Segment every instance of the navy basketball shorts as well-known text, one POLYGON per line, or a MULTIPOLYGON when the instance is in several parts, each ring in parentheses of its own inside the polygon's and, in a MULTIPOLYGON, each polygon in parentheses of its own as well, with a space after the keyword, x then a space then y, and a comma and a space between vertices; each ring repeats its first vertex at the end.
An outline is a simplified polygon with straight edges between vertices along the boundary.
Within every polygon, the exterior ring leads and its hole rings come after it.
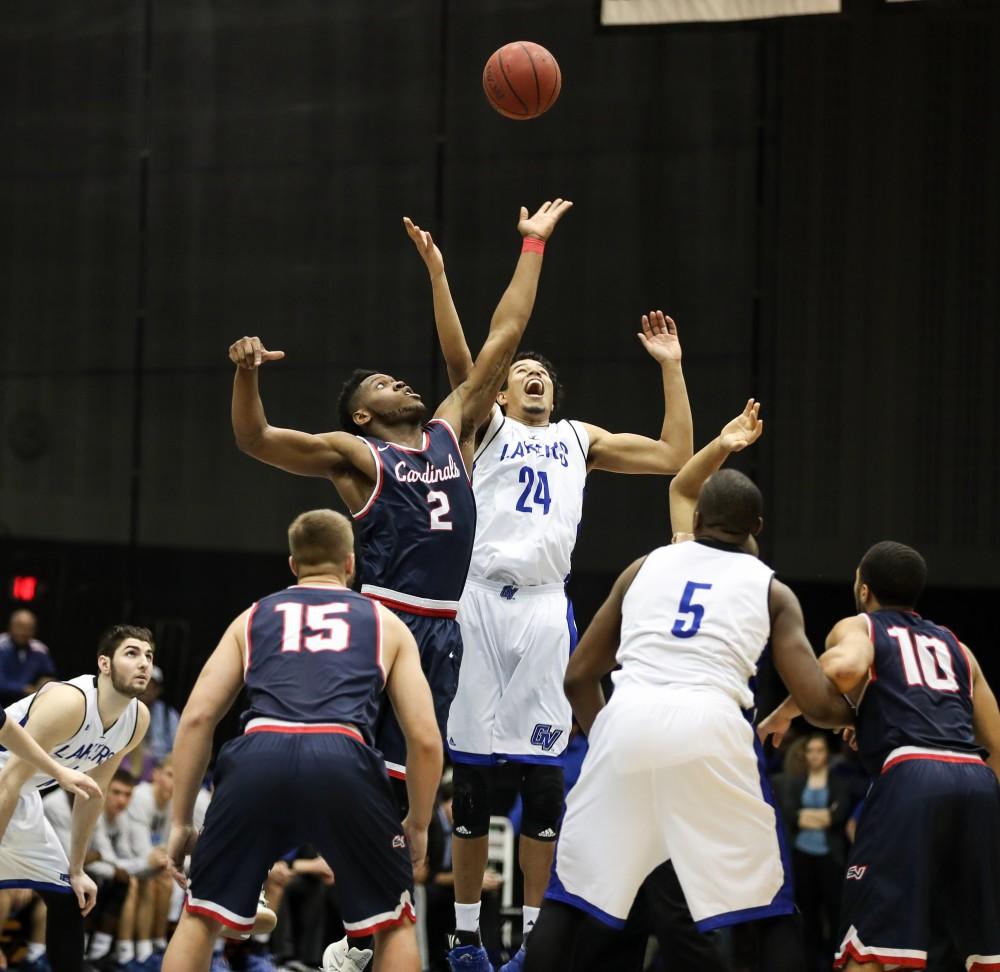
MULTIPOLYGON (((399 611, 398 616, 407 626, 413 635, 419 650, 422 669, 430 686, 437 722, 443 739, 445 738, 449 711, 458 687, 459 668, 463 652, 460 626, 454 618, 431 617, 399 611)), ((405 780, 406 745, 404 737, 387 696, 383 695, 381 708, 374 734, 376 748, 383 754, 388 775, 405 780)))
POLYGON ((414 921, 412 868, 388 777, 379 754, 363 743, 361 736, 350 730, 314 732, 305 727, 283 731, 255 729, 223 746, 216 765, 216 788, 193 854, 186 910, 209 917, 245 935, 253 928, 260 890, 271 866, 289 851, 304 844, 313 844, 335 872, 338 907, 349 936, 363 936, 405 921, 414 921))
POLYGON ((868 794, 859 822, 856 842, 850 855, 842 899, 840 941, 834 964, 841 968, 852 958, 860 962, 878 961, 888 968, 926 968, 931 942, 951 941, 966 970, 1000 969, 1000 785, 992 771, 980 760, 967 754, 892 756, 889 760, 868 794))

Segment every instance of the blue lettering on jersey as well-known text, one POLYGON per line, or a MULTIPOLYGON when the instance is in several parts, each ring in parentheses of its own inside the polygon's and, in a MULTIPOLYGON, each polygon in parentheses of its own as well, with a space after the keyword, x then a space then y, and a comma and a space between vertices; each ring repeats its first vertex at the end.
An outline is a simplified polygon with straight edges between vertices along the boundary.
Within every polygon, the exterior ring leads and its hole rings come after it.
POLYGON ((539 746, 546 751, 550 751, 563 733, 562 729, 553 730, 552 724, 536 724, 533 731, 530 741, 532 745, 539 746))
POLYGON ((80 746, 73 752, 69 752, 70 748, 66 743, 52 753, 53 757, 59 760, 81 760, 88 759, 99 765, 114 755, 116 752, 103 743, 91 742, 80 746))
POLYGON ((553 444, 548 444, 521 440, 511 450, 509 442, 504 444, 497 461, 523 459, 527 456, 536 456, 557 460, 562 467, 568 467, 568 457, 569 449, 565 442, 560 441, 553 444))
POLYGON ((500 597, 509 601, 513 600, 517 592, 518 588, 513 585, 505 585, 500 592, 500 597))

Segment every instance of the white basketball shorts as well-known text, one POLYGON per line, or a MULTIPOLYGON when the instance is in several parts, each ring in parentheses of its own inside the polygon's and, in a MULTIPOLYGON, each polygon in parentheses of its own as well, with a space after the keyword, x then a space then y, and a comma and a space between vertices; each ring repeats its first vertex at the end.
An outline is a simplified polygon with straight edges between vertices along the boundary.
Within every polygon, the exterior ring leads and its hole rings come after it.
POLYGON ((699 930, 791 912, 793 905, 786 892, 775 810, 765 797, 754 747, 753 730, 734 700, 712 688, 620 686, 593 725, 580 779, 570 793, 556 853, 556 874, 545 896, 571 904, 615 927, 622 927, 641 884, 651 871, 671 859, 699 930))
POLYGON ((447 737, 454 761, 488 763, 501 759, 545 763, 562 756, 570 734, 572 712, 562 687, 574 628, 563 584, 555 584, 521 588, 469 577, 457 612, 464 645, 457 692, 450 709, 447 737))
POLYGON ((0 888, 26 887, 42 891, 70 891, 68 878, 69 864, 66 854, 52 826, 44 815, 41 796, 35 788, 25 788, 20 794, 17 805, 0 844, 0 888))

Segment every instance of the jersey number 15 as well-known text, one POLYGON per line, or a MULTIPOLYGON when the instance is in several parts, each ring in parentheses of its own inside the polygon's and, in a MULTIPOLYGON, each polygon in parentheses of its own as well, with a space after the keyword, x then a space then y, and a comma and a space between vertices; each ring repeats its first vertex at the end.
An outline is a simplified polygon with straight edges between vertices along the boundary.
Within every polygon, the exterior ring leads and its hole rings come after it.
POLYGON ((349 648, 350 636, 350 622, 335 616, 349 612, 349 604, 342 602, 307 605, 296 602, 285 602, 275 606, 275 611, 283 615, 282 653, 300 652, 304 648, 310 652, 334 651, 340 652, 349 648), (304 635, 305 629, 313 633, 304 635))

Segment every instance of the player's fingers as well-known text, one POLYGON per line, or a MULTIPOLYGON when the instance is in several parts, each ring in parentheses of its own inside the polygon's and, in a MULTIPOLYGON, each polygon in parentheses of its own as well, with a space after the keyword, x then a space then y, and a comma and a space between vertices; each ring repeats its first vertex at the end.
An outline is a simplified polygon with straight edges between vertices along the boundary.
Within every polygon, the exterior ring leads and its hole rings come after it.
POLYGON ((242 345, 242 354, 244 367, 251 368, 254 360, 254 354, 253 339, 249 338, 244 338, 242 345))
POLYGON ((262 351, 262 361, 282 360, 285 356, 285 352, 281 351, 262 351))
POLYGON ((520 207, 519 216, 520 220, 524 220, 528 218, 528 209, 523 206, 520 207))
POLYGON ((677 326, 674 320, 667 315, 662 315, 666 329, 671 334, 677 336, 677 326))

